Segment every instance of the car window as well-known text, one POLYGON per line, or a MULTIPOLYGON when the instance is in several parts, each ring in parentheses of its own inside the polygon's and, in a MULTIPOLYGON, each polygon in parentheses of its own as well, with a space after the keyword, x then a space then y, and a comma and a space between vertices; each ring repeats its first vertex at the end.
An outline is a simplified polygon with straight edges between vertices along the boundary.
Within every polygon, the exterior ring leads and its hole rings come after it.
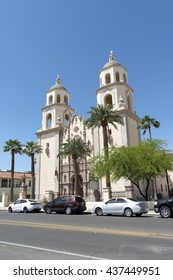
POLYGON ((128 202, 124 199, 118 198, 117 201, 117 203, 126 203, 128 202))
POLYGON ((21 202, 21 200, 18 200, 14 203, 16 204, 20 204, 21 202))
POLYGON ((85 200, 81 197, 75 197, 76 202, 85 202, 85 200))
POLYGON ((21 200, 20 204, 21 203, 27 203, 27 201, 25 200, 21 200))
POLYGON ((53 202, 57 203, 58 202, 62 199, 59 197, 55 199, 54 200, 53 202))
POLYGON ((61 198, 61 201, 65 201, 69 200, 69 197, 65 196, 61 198))
POLYGON ((107 201, 107 204, 116 203, 116 199, 109 199, 111 200, 107 201))

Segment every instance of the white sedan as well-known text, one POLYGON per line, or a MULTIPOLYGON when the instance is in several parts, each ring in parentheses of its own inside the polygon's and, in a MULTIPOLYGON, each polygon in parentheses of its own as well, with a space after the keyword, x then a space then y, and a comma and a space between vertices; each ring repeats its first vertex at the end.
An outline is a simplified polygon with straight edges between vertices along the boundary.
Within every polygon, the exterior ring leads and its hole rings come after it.
POLYGON ((23 213, 32 212, 39 212, 41 209, 41 203, 38 202, 38 201, 30 199, 21 199, 17 200, 17 201, 13 203, 8 206, 8 211, 11 212, 25 212, 23 213))
POLYGON ((110 215, 123 215, 127 217, 131 217, 134 213, 137 216, 142 216, 140 215, 148 213, 148 203, 145 201, 137 201, 134 199, 122 197, 118 197, 116 198, 112 198, 106 202, 95 206, 93 210, 93 211, 97 216, 101 216, 105 214, 110 215))

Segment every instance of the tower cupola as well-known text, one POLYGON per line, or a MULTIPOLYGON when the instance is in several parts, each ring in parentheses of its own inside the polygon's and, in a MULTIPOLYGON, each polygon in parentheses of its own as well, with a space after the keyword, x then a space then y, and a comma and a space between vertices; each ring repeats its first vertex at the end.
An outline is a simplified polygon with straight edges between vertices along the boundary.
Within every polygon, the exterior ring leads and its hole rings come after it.
POLYGON ((61 80, 59 75, 57 75, 56 81, 57 82, 55 83, 60 85, 61 84, 61 80))
POLYGON ((115 61, 115 57, 112 50, 111 49, 109 56, 109 62, 114 61, 115 61))
POLYGON ((123 108, 126 108, 132 112, 134 112, 133 103, 132 92, 133 94, 133 89, 129 86, 128 81, 127 71, 125 67, 116 60, 115 56, 112 51, 110 51, 108 61, 103 67, 100 71, 99 75, 100 81, 100 85, 96 92, 97 92, 97 103, 100 104, 104 104, 102 105, 108 104, 112 105, 114 108, 119 110, 123 108))

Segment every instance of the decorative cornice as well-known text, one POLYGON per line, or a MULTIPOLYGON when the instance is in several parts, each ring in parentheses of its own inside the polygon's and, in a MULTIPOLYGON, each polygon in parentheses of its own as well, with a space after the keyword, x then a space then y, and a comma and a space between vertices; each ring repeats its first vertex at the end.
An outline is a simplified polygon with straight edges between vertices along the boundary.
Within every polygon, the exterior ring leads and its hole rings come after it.
POLYGON ((127 109, 123 109, 121 110, 117 110, 118 115, 122 115, 125 114, 138 122, 140 122, 141 119, 134 113, 127 109))
POLYGON ((71 107, 65 104, 61 103, 52 103, 54 104, 46 105, 44 108, 43 106, 41 110, 43 113, 43 111, 51 109, 55 107, 62 106, 69 110, 72 110, 73 112, 76 110, 71 107))
POLYGON ((125 70, 124 71, 128 72, 126 68, 124 66, 117 62, 113 63, 115 64, 111 64, 103 67, 99 72, 99 74, 102 72, 106 69, 111 68, 115 66, 121 67, 125 70))
POLYGON ((111 89, 112 90, 114 86, 124 86, 129 89, 132 93, 134 92, 133 88, 128 85, 127 83, 123 82, 113 82, 115 83, 111 83, 104 86, 102 86, 96 89, 96 94, 99 93, 101 92, 99 91, 109 90, 111 89))
POLYGON ((52 128, 44 130, 39 130, 35 133, 37 137, 38 136, 39 136, 47 134, 54 132, 58 132, 64 128, 60 127, 54 127, 56 128, 52 128))

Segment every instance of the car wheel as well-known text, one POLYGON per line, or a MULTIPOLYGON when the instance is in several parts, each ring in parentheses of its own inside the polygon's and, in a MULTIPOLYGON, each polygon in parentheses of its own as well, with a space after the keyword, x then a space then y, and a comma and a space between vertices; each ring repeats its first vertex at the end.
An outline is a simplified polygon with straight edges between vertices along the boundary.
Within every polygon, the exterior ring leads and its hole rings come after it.
POLYGON ((95 209, 95 214, 98 216, 102 216, 103 214, 103 213, 102 209, 98 207, 98 208, 95 209))
POLYGON ((160 216, 163 218, 170 218, 172 213, 171 214, 171 209, 170 208, 166 206, 162 206, 160 209, 160 216))
POLYGON ((127 217, 131 217, 133 214, 132 210, 130 208, 126 208, 124 211, 124 216, 127 217))
POLYGON ((142 215, 142 213, 138 213, 134 215, 136 215, 136 217, 141 217, 142 215))
POLYGON ((24 213, 28 213, 28 211, 27 207, 24 207, 23 211, 24 213))
POLYGON ((12 213, 13 212, 12 207, 9 207, 8 210, 8 212, 12 213))
POLYGON ((69 215, 73 212, 72 211, 71 207, 66 207, 65 212, 68 216, 69 215))
POLYGON ((45 206, 45 213, 47 214, 51 214, 51 208, 47 206, 46 208, 45 206))

